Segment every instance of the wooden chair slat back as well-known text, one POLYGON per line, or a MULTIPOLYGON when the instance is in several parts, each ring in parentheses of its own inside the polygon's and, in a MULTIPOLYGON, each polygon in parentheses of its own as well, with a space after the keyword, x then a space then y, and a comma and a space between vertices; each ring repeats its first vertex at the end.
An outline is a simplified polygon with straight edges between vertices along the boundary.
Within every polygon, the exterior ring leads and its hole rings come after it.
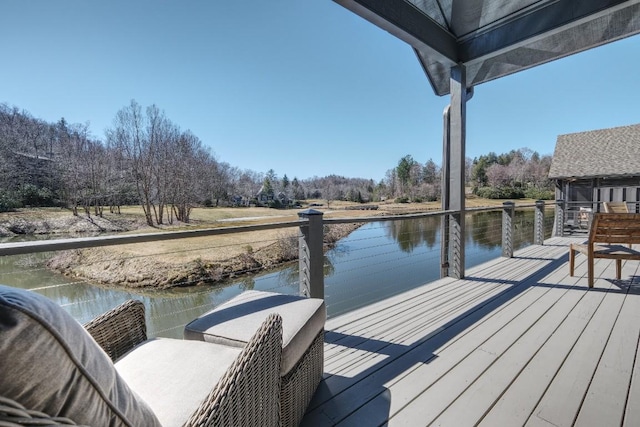
POLYGON ((628 206, 626 202, 604 202, 603 205, 604 209, 606 213, 629 213, 628 206))
POLYGON ((589 243, 624 244, 622 243, 640 244, 640 214, 626 213, 598 213, 594 215, 589 236, 589 243))

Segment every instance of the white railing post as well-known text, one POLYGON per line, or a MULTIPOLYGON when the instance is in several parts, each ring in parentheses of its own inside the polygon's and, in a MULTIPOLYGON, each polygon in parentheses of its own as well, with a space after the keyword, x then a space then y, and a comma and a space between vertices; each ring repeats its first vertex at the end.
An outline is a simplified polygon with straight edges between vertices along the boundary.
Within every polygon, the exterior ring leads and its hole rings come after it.
POLYGON ((324 263, 323 240, 323 212, 311 209, 297 213, 301 220, 306 220, 304 224, 300 226, 299 241, 299 287, 300 295, 308 297, 324 299, 324 263))
POLYGON ((502 256, 504 257, 511 258, 513 255, 513 245, 514 223, 513 219, 514 217, 514 210, 515 206, 514 202, 508 201, 503 203, 502 224, 502 256))

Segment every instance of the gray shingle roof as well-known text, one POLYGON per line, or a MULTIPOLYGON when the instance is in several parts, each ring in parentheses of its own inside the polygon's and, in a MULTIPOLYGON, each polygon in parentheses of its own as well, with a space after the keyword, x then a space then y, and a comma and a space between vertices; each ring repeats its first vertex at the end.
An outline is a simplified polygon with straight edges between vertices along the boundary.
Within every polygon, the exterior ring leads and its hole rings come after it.
POLYGON ((562 178, 580 178, 640 176, 640 124, 569 134, 558 136, 552 162, 549 173, 549 178, 555 179, 562 178))

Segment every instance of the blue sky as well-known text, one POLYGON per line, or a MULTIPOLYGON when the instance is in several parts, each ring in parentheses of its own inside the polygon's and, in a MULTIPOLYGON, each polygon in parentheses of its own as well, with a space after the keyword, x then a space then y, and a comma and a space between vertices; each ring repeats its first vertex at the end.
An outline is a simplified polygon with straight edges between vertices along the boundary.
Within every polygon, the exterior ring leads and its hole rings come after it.
MULTIPOLYGON (((102 139, 117 111, 134 99, 143 106, 155 104, 183 129, 190 129, 214 152, 218 160, 263 173, 272 168, 279 175, 302 178, 332 174, 380 180, 406 153, 423 162, 430 158, 440 164, 442 131, 441 114, 449 98, 435 96, 410 46, 329 0, 211 1, 200 0, 170 1, 3 0, 0 6, 0 46, 3 64, 0 68, 0 101, 29 111, 34 116, 54 123, 62 117, 73 123, 89 123, 93 136, 102 139)), ((468 157, 525 147, 551 155, 558 134, 639 123, 640 38, 636 36, 479 86, 468 105, 467 150, 468 157)))

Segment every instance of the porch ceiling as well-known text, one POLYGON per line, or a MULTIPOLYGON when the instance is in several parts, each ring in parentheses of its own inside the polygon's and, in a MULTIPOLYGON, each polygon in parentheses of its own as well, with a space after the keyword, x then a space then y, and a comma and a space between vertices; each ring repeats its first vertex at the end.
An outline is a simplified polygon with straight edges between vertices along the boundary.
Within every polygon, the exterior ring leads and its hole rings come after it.
POLYGON ((473 86, 541 64, 614 41, 640 32, 640 0, 457 0, 334 0, 348 9, 410 44, 414 49, 436 94, 445 95, 449 93, 450 67, 459 63, 466 65, 468 87, 473 86))

